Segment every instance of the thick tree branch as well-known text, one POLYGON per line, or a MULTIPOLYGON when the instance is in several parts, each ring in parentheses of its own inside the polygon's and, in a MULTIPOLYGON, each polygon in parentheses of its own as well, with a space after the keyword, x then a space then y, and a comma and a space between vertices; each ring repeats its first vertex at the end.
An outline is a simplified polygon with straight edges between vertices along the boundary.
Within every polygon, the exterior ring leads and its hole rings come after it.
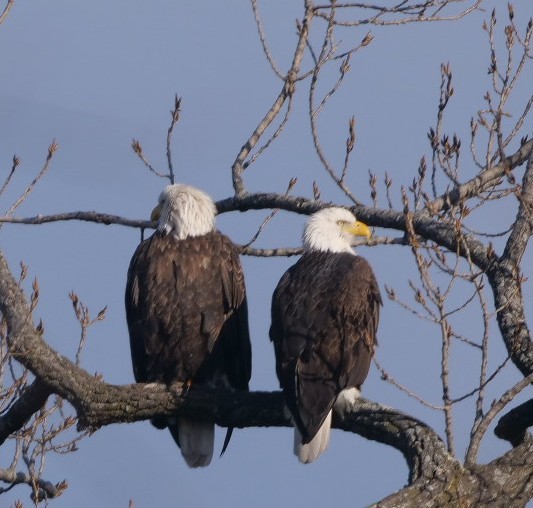
POLYGON ((497 319, 505 345, 515 364, 523 375, 527 376, 533 372, 533 343, 524 312, 524 301, 522 291, 523 278, 519 264, 529 240, 533 232, 533 150, 530 150, 528 163, 524 174, 521 191, 518 197, 520 204, 516 219, 503 254, 499 259, 493 261, 487 275, 494 293, 495 305, 497 312, 497 319))
POLYGON ((524 174, 520 191, 517 196, 520 204, 515 222, 512 227, 512 230, 506 245, 502 258, 507 259, 516 265, 520 263, 523 254, 533 233, 533 148, 529 153, 528 163, 524 174))
POLYGON ((533 439, 528 435, 523 443, 489 464, 474 466, 468 469, 458 466, 447 471, 435 471, 433 479, 429 480, 423 478, 409 486, 391 495, 371 507, 374 508, 414 508, 465 507, 510 507, 523 508, 533 496, 533 439))
MULTIPOLYGON (((481 242, 477 240, 471 235, 463 235, 458 237, 454 224, 438 219, 428 218, 426 213, 418 212, 412 214, 411 220, 415 233, 427 240, 432 241, 451 251, 469 257, 479 268, 484 269, 488 268, 490 260, 488 254, 489 249, 481 242)), ((331 203, 294 196, 286 196, 274 193, 256 193, 243 196, 227 198, 216 203, 219 213, 235 211, 257 210, 267 208, 280 208, 284 210, 307 215, 327 206, 331 206, 331 203)), ((407 232, 406 215, 402 212, 363 206, 354 206, 350 208, 359 219, 374 227, 380 227, 407 232)))
POLYGON ((458 463, 448 452, 446 446, 430 427, 416 419, 387 407, 361 399, 359 399, 356 403, 345 408, 343 412, 334 414, 334 426, 348 431, 355 432, 367 438, 396 448, 403 454, 409 468, 409 484, 423 478, 428 479, 433 478, 437 469, 448 469, 456 467, 458 463))
POLYGON ((9 410, 0 417, 0 446, 4 443, 7 438, 13 433, 21 429, 31 417, 35 413, 43 407, 51 393, 50 389, 37 378, 34 382, 25 389, 19 398, 9 409, 9 410))
POLYGON ((97 380, 82 369, 73 364, 69 359, 57 353, 44 342, 40 333, 33 326, 31 310, 22 291, 10 271, 2 252, 0 252, 0 310, 7 324, 7 339, 10 351, 14 358, 27 368, 53 392, 72 402, 78 397, 90 392, 91 388, 98 385, 97 380))
MULTIPOLYGON (((430 215, 446 209, 450 206, 475 196, 492 185, 505 175, 506 171, 514 169, 527 161, 533 152, 533 139, 521 146, 517 152, 498 164, 487 169, 471 180, 456 187, 442 196, 428 204, 426 209, 414 214, 414 221, 424 225, 436 225, 436 221, 428 220, 430 215)), ((231 197, 217 202, 218 213, 277 208, 307 215, 331 204, 325 202, 304 197, 290 196, 279 193, 256 193, 246 195, 231 197)), ((92 211, 78 211, 49 215, 41 215, 26 218, 0 217, 0 223, 26 224, 37 225, 52 222, 75 220, 93 222, 107 225, 114 224, 138 228, 153 228, 156 224, 149 221, 129 219, 119 216, 92 211)), ((366 220, 371 226, 386 227, 405 231, 405 224, 403 213, 370 207, 359 206, 353 208, 362 220, 366 220)), ((524 197, 530 196, 529 186, 525 180, 522 190, 524 197)))

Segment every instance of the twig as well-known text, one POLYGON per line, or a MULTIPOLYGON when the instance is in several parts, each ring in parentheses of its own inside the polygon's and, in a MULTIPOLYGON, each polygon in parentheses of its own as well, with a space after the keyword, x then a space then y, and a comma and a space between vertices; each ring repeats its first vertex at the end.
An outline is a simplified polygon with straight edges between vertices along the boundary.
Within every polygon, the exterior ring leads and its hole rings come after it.
MULTIPOLYGON (((511 357, 507 356, 503 362, 498 366, 496 367, 494 371, 490 376, 486 377, 480 376, 482 382, 479 386, 464 394, 451 400, 451 403, 454 404, 465 400, 473 395, 477 393, 481 393, 484 388, 498 375, 507 364, 511 357)), ((480 410, 480 419, 483 415, 481 408, 481 404, 477 400, 476 405, 480 410)), ((476 425, 475 421, 473 425, 476 425)), ((483 398, 480 399, 482 402, 483 398)))
POLYGON ((5 8, 4 9, 4 10, 0 16, 0 24, 2 24, 5 20, 14 4, 14 1, 16 0, 8 0, 5 8))
MULTIPOLYGON (((439 14, 443 7, 447 5, 448 1, 442 2, 439 0, 431 0, 418 4, 413 4, 401 2, 402 7, 384 7, 372 5, 364 3, 350 2, 343 4, 337 4, 336 9, 369 9, 377 12, 373 16, 351 21, 336 21, 335 25, 345 27, 354 27, 369 24, 380 26, 396 26, 411 23, 454 21, 464 17, 476 10, 482 4, 483 0, 476 0, 473 5, 456 14, 446 15, 439 14), (388 14, 397 14, 404 15, 404 18, 385 20, 380 19, 388 14), (434 6, 435 11, 428 15, 424 15, 424 12, 434 6)), ((328 15, 319 11, 331 9, 331 5, 319 5, 315 7, 317 16, 327 19, 328 15)))
POLYGON ((381 376, 381 379, 391 384, 410 397, 416 400, 426 407, 432 409, 441 411, 444 410, 444 406, 441 406, 430 403, 404 385, 395 380, 390 374, 388 374, 374 356, 373 361, 381 376))
POLYGON ((461 185, 457 185, 452 189, 426 205, 425 209, 420 213, 427 214, 435 214, 438 212, 447 210, 452 206, 457 204, 478 194, 504 176, 506 172, 520 166, 529 159, 529 157, 533 151, 533 139, 522 145, 515 153, 499 163, 491 166, 488 166, 475 177, 461 185))
MULTIPOLYGON (((243 250, 249 247, 256 241, 263 230, 266 226, 273 218, 279 211, 279 209, 274 209, 263 221, 254 235, 250 240, 250 241, 243 246, 243 250)), ((290 179, 285 195, 288 195, 295 185, 297 181, 296 177, 290 179)))
MULTIPOLYGON (((53 156, 59 147, 54 139, 48 149, 46 160, 44 165, 40 171, 21 195, 13 204, 10 208, 6 213, 6 216, 12 215, 12 214, 20 205, 27 197, 33 190, 35 186, 44 175, 45 175, 49 168, 49 166, 53 156)), ((14 167, 15 165, 15 159, 14 161, 14 167)))
POLYGON ((274 73, 279 79, 284 79, 283 73, 279 69, 269 49, 267 44, 263 26, 259 12, 257 4, 257 0, 251 0, 251 3, 258 33, 263 50, 264 54, 274 73))
POLYGON ((166 145, 166 151, 167 161, 169 172, 168 178, 169 178, 171 184, 175 184, 175 178, 172 159, 171 148, 171 144, 173 132, 175 126, 179 120, 181 111, 180 107, 181 105, 181 99, 175 94, 174 108, 171 112, 171 122, 167 132, 166 145))
POLYGON ((166 178, 170 180, 170 175, 162 173, 156 170, 146 158, 144 154, 142 146, 137 139, 133 139, 131 145, 133 150, 143 163, 147 169, 153 173, 157 176, 161 178, 166 178))
POLYGON ((15 155, 14 154, 13 159, 12 166, 10 171, 0 190, 0 196, 2 195, 8 186, 14 174, 16 169, 19 165, 20 163, 20 159, 15 155))

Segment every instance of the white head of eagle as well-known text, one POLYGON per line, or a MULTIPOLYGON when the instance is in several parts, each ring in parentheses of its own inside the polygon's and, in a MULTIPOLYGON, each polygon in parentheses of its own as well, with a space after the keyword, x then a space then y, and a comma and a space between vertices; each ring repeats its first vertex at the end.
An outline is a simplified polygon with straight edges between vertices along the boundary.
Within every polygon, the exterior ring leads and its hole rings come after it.
POLYGON ((287 406, 291 413, 294 426, 294 452, 302 463, 314 462, 328 447, 333 407, 340 408, 352 403, 367 375, 377 342, 376 337, 381 299, 377 282, 369 263, 363 258, 356 255, 352 248, 356 236, 370 237, 370 228, 357 220, 351 212, 342 208, 334 207, 320 210, 309 217, 303 233, 303 255, 280 279, 272 297, 270 337, 274 345, 276 360, 276 370, 287 406))
POLYGON ((167 234, 171 234, 178 239, 182 240, 186 238, 205 235, 215 229, 216 207, 209 195, 194 187, 183 184, 173 184, 167 186, 160 194, 158 204, 154 209, 151 216, 152 220, 158 220, 158 231, 167 234))
POLYGON ((355 216, 347 209, 336 207, 322 209, 310 216, 305 226, 303 236, 303 247, 304 251, 316 251, 336 253, 349 252, 347 253, 355 254, 352 248, 353 241, 356 236, 362 236, 371 237, 371 232, 369 227, 365 224, 356 220, 355 216))

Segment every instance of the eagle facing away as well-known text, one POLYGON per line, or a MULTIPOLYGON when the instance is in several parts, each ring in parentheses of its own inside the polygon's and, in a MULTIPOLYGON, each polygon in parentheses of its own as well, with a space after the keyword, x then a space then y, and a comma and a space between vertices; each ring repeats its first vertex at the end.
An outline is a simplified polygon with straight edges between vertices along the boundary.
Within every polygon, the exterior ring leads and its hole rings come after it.
POLYGON ((377 342, 376 334, 382 301, 376 279, 369 263, 352 250, 354 236, 370 236, 370 228, 357 220, 352 213, 343 208, 326 208, 310 216, 304 229, 303 240, 304 253, 298 261, 284 273, 275 290, 272 299, 270 337, 274 345, 277 375, 295 426, 294 437, 294 452, 302 463, 313 462, 328 447, 333 406, 346 404, 359 396, 359 390, 367 375, 377 342))
MULTIPOLYGON (((246 293, 242 269, 236 247, 227 237, 215 230, 216 207, 210 197, 198 189, 182 184, 166 186, 159 198, 159 203, 152 213, 152 220, 159 220, 156 232, 137 247, 128 269, 125 302, 134 375, 137 382, 149 383, 158 382, 169 384, 176 381, 216 387, 247 390, 251 374, 251 347, 249 335, 246 293)), ((157 418, 151 421, 158 428, 168 427, 189 467, 206 467, 212 459, 214 443, 214 422, 180 417, 176 418, 157 418)), ((222 452, 226 449, 233 429, 228 428, 222 452)))

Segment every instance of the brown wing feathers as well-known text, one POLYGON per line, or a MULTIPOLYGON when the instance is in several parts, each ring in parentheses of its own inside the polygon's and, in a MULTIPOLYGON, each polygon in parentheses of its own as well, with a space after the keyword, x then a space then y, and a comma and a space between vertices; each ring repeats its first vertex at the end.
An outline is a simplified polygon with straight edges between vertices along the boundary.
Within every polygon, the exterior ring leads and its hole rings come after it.
POLYGON ((135 377, 138 382, 162 381, 168 383, 193 379, 198 382, 221 382, 226 377, 235 388, 247 389, 250 376, 250 350, 244 282, 237 251, 230 240, 217 232, 178 241, 172 237, 156 233, 139 245, 130 264, 126 293, 126 307, 135 377))

